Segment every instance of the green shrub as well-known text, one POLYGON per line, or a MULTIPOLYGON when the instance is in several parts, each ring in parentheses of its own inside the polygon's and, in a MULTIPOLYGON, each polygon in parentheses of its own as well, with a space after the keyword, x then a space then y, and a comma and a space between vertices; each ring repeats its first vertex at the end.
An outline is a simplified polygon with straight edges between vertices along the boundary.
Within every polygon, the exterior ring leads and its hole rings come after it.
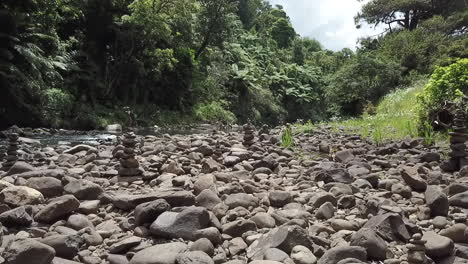
POLYGON ((237 122, 236 116, 230 111, 225 109, 227 102, 221 101, 219 102, 213 102, 205 104, 199 104, 195 106, 195 114, 198 119, 202 121, 216 122, 218 121, 225 122, 231 124, 237 122))
POLYGON ((284 131, 281 136, 281 146, 287 148, 294 146, 294 140, 291 127, 288 125, 287 125, 284 131))
POLYGON ((431 76, 431 79, 424 89, 423 93, 419 97, 420 128, 422 128, 427 121, 432 124, 434 117, 433 113, 442 108, 446 102, 455 102, 468 95, 468 59, 460 59, 455 63, 445 67, 438 67, 431 76))
POLYGON ((43 113, 44 119, 48 123, 53 127, 61 127, 64 125, 64 121, 73 111, 73 107, 74 97, 60 89, 53 88, 51 89, 47 89, 44 93, 44 98, 43 113))

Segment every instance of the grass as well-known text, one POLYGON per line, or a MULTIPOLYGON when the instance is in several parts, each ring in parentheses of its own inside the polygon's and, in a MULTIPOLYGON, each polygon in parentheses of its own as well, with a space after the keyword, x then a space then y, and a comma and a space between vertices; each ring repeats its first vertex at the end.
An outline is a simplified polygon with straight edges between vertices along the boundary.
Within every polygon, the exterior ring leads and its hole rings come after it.
POLYGON ((423 91, 425 83, 421 81, 408 88, 404 89, 399 89, 385 96, 376 108, 375 116, 366 114, 359 118, 333 122, 332 126, 342 127, 345 131, 360 134, 363 138, 371 137, 375 143, 380 144, 386 140, 402 139, 408 137, 414 137, 418 136, 418 116, 416 107, 417 103, 417 94, 423 91))
POLYGON ((283 133, 281 137, 281 146, 287 148, 294 146, 294 140, 291 127, 290 126, 286 126, 286 128, 283 133))
MULTIPOLYGON (((427 80, 416 81, 411 87, 398 89, 384 97, 377 106, 373 115, 365 114, 358 118, 332 121, 324 124, 330 126, 333 133, 337 133, 340 131, 347 133, 358 134, 363 138, 370 138, 375 144, 379 145, 390 140, 400 140, 408 137, 415 138, 413 137, 423 136, 426 144, 432 144, 438 141, 442 141, 446 139, 446 135, 439 135, 425 125, 423 131, 419 131, 422 135, 418 134, 418 125, 419 123, 417 109, 417 95, 422 92, 427 80)), ((306 133, 314 130, 316 126, 307 122, 306 124, 296 124, 295 129, 298 133, 302 132, 306 133)))

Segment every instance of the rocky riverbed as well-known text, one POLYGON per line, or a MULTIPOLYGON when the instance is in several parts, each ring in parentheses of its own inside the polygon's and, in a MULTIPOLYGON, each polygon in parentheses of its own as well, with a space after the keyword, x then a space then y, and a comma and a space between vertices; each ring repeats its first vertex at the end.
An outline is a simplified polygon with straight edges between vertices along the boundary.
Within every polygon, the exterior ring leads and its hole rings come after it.
POLYGON ((468 263, 468 231, 467 227, 468 189, 468 166, 455 173, 445 173, 440 170, 442 159, 438 150, 425 147, 420 139, 408 140, 376 146, 357 136, 337 133, 323 126, 314 133, 295 136, 296 147, 287 150, 278 145, 279 130, 256 132, 252 145, 244 145, 244 134, 240 132, 184 135, 138 136, 135 154, 144 175, 129 182, 119 177, 118 172, 122 148, 116 147, 116 142, 104 140, 92 145, 81 144, 74 146, 59 144, 49 146, 23 139, 18 151, 19 160, 6 172, 0 172, 0 221, 2 225, 1 264, 71 264, 75 263, 98 264, 183 264, 196 263, 265 264, 288 263, 292 264, 427 263, 468 263))

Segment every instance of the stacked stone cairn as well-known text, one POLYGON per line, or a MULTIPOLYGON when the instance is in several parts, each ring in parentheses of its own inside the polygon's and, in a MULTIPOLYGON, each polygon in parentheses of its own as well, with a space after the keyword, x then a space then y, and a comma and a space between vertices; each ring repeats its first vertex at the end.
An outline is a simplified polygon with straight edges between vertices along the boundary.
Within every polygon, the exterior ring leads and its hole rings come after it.
POLYGON ((220 141, 218 140, 217 139, 214 151, 214 157, 213 157, 217 162, 221 162, 223 158, 223 148, 220 141))
POLYGON ((422 235, 419 233, 413 235, 412 239, 410 239, 410 244, 406 246, 408 247, 407 259, 409 264, 427 264, 428 260, 425 253, 425 245, 426 241, 422 239, 422 235))
POLYGON ((124 136, 122 143, 124 147, 123 153, 120 158, 120 167, 118 171, 119 177, 119 181, 129 182, 139 180, 142 178, 143 170, 140 168, 138 160, 135 158, 135 154, 134 149, 137 143, 136 136, 133 132, 127 132, 124 136))
POLYGON ((454 120, 453 132, 449 132, 450 138, 450 146, 451 152, 449 153, 450 159, 442 164, 441 168, 445 171, 450 172, 459 171, 463 166, 468 165, 468 161, 466 157, 468 156, 465 143, 468 137, 468 136, 465 132, 464 117, 464 112, 461 110, 457 110, 454 120))
POLYGON ((255 141, 254 126, 249 122, 243 126, 244 135, 243 138, 243 145, 249 147, 255 143, 255 141))
POLYGON ((18 159, 18 154, 17 152, 19 148, 19 143, 18 141, 19 137, 17 133, 10 133, 8 137, 9 137, 9 145, 6 154, 6 160, 2 165, 2 170, 7 171, 15 164, 18 159))
POLYGON ((269 130, 268 125, 264 124, 261 128, 258 133, 259 137, 259 140, 263 141, 267 139, 268 139, 269 134, 269 130))

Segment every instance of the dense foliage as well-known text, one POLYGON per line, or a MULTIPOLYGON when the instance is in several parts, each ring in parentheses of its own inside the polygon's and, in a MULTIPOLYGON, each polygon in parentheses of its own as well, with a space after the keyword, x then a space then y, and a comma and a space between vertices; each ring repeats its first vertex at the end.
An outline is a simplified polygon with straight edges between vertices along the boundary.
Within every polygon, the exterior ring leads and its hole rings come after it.
POLYGON ((5 0, 0 3, 0 87, 0 125, 72 127, 84 129, 96 128, 111 122, 125 122, 124 106, 129 106, 135 114, 139 125, 146 125, 185 116, 202 121, 234 123, 250 120, 275 124, 300 119, 317 121, 336 116, 359 115, 366 106, 377 103, 383 96, 397 87, 409 83, 418 75, 431 73, 437 65, 445 66, 468 56, 467 25, 467 5, 465 1, 427 0, 371 0, 356 17, 357 23, 386 24, 389 28, 387 33, 377 37, 360 40, 357 50, 332 51, 324 49, 318 41, 297 35, 287 14, 281 6, 273 6, 263 0, 89 0, 85 1, 63 0, 5 0))
POLYGON ((436 68, 423 92, 419 97, 421 107, 420 112, 421 119, 427 122, 431 123, 436 121, 437 115, 436 113, 444 110, 452 104, 458 104, 465 107, 468 107, 466 100, 468 93, 468 59, 462 59, 449 66, 436 68))

